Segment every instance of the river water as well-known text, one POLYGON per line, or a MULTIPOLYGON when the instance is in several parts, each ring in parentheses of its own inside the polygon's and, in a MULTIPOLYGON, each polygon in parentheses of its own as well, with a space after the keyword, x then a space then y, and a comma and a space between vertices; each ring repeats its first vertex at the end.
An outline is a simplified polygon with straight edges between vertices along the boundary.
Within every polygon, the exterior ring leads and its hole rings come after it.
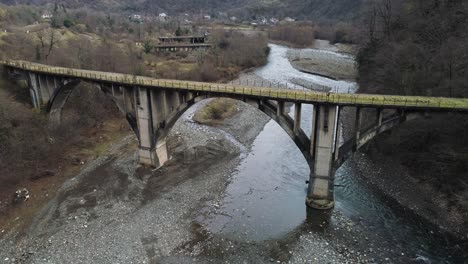
MULTIPOLYGON (((260 241, 284 238, 298 232, 315 232, 317 226, 323 224, 316 214, 307 213, 305 203, 306 189, 310 171, 306 161, 291 139, 274 121, 269 121, 254 142, 252 148, 232 175, 223 200, 219 205, 217 212, 207 216, 202 221, 210 232, 222 234, 234 239, 260 241)), ((392 245, 394 251, 403 253, 412 259, 430 263, 450 262, 447 257, 452 252, 448 242, 443 237, 435 235, 423 222, 406 214, 381 197, 371 188, 360 180, 359 172, 351 161, 346 162, 336 173, 335 208, 341 214, 365 227, 369 233, 378 238, 385 245, 392 245)), ((290 81, 293 78, 301 78, 320 85, 330 87, 337 92, 355 92, 358 86, 355 82, 337 81, 300 72, 293 68, 287 58, 288 48, 277 45, 270 45, 271 49, 267 65, 256 70, 254 75, 274 83, 283 83, 294 86, 290 81)), ((302 127, 309 136, 311 128, 312 106, 302 106, 302 127)), ((337 221, 332 214, 328 224, 324 227, 328 233, 338 232, 337 221)), ((343 54, 326 51, 340 59, 343 54)))

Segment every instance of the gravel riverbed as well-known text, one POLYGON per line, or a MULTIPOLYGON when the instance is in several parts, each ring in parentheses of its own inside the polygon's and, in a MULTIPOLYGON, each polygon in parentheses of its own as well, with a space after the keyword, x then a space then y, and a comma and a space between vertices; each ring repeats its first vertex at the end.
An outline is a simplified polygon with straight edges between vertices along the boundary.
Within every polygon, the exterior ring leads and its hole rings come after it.
MULTIPOLYGON (((235 263, 313 263, 317 262, 336 263, 347 263, 368 262, 364 255, 327 236, 314 232, 301 231, 292 236, 270 241, 240 241, 209 232, 195 219, 201 214, 201 208, 216 211, 224 190, 230 181, 230 176, 268 120, 265 115, 241 102, 236 103, 239 111, 221 126, 209 127, 194 123, 191 119, 194 111, 203 105, 205 101, 191 109, 179 120, 169 135, 169 147, 172 158, 161 170, 153 171, 137 166, 135 150, 137 142, 134 135, 127 136, 123 141, 113 144, 106 154, 87 164, 81 172, 62 186, 58 193, 35 218, 31 226, 22 234, 12 230, 0 238, 0 259, 2 263, 235 263)), ((343 226, 348 227, 347 220, 342 217, 343 226)), ((339 214, 335 213, 334 219, 340 219, 339 214)))
POLYGON ((321 40, 317 40, 314 48, 306 49, 290 49, 287 54, 290 61, 294 68, 305 73, 314 74, 327 77, 336 80, 354 80, 357 76, 357 69, 354 57, 350 54, 343 51, 352 51, 352 46, 350 45, 345 49, 346 45, 332 45, 327 41, 321 40))

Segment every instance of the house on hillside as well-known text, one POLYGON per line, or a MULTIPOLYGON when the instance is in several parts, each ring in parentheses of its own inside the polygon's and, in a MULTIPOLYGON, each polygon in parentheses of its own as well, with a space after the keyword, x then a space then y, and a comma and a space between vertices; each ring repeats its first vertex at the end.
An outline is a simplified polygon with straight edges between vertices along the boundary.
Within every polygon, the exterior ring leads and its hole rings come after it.
POLYGON ((271 18, 270 21, 271 24, 275 25, 279 23, 279 20, 275 18, 271 18))
POLYGON ((293 22, 296 20, 290 17, 287 17, 283 19, 285 20, 283 21, 288 22, 293 22))
POLYGON ((129 16, 129 20, 130 20, 137 23, 142 23, 143 21, 143 19, 141 15, 137 14, 132 14, 134 15, 129 16))
POLYGON ((53 15, 52 14, 48 12, 44 12, 41 17, 43 18, 41 19, 49 19, 53 18, 53 15))
POLYGON ((161 13, 158 15, 159 21, 163 22, 167 21, 168 17, 169 16, 165 13, 161 13))
POLYGON ((206 20, 211 20, 211 16, 209 15, 204 15, 203 19, 204 18, 206 20))

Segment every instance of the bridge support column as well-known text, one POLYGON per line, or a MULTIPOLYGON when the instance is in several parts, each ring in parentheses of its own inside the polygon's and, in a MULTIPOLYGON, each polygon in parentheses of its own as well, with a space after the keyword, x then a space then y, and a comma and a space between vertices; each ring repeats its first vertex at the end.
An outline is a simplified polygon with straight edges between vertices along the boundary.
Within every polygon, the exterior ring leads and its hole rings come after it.
POLYGON ((376 109, 377 113, 377 118, 376 116, 377 122, 376 122, 377 127, 381 126, 383 121, 383 110, 380 108, 378 108, 376 109))
POLYGON ((295 107, 294 122, 294 128, 293 126, 294 134, 297 135, 298 135, 301 128, 301 116, 302 104, 300 103, 295 103, 295 107))
POLYGON ((356 143, 354 147, 354 150, 358 149, 357 148, 358 143, 361 136, 361 122, 362 112, 360 107, 356 107, 355 127, 355 141, 356 143))
POLYGON ((306 201, 307 205, 316 209, 331 209, 334 205, 333 183, 334 177, 334 173, 333 160, 335 148, 333 147, 337 137, 337 107, 333 105, 319 105, 314 106, 315 118, 313 121, 313 129, 311 141, 311 145, 313 153, 313 162, 306 201))
POLYGON ((277 115, 278 117, 282 115, 283 115, 284 111, 284 106, 285 106, 283 101, 278 101, 277 104, 277 115))
POLYGON ((138 155, 140 164, 158 168, 162 166, 168 159, 168 153, 165 139, 159 139, 155 142, 152 105, 154 106, 154 101, 152 104, 152 97, 149 88, 134 88, 138 90, 138 101, 136 114, 137 114, 138 135, 139 139, 139 146, 138 155))
POLYGON ((42 105, 42 97, 40 89, 40 83, 39 85, 38 75, 34 73, 28 73, 28 84, 32 101, 33 107, 37 109, 40 109, 42 105))

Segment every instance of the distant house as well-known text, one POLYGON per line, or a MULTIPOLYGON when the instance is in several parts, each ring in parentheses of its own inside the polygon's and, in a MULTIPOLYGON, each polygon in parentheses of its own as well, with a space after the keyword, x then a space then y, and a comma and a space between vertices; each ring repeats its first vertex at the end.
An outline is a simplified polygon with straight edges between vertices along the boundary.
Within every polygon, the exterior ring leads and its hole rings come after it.
POLYGON ((206 20, 211 20, 211 16, 209 15, 205 15, 203 18, 206 20))
POLYGON ((279 20, 275 18, 271 18, 270 21, 270 23, 274 24, 278 24, 279 22, 279 20))
POLYGON ((295 19, 288 17, 287 16, 284 20, 284 21, 289 22, 294 22, 295 20, 295 19))
POLYGON ((166 21, 168 19, 168 15, 165 13, 160 13, 158 16, 159 20, 162 22, 166 21))
POLYGON ((128 17, 129 19, 130 20, 134 22, 141 23, 143 22, 143 20, 142 16, 138 14, 133 14, 135 15, 132 15, 128 17))
POLYGON ((233 21, 237 21, 237 17, 233 16, 229 18, 231 19, 229 20, 233 21))
POLYGON ((50 19, 54 16, 50 13, 47 12, 43 13, 41 17, 43 18, 41 19, 50 19))

